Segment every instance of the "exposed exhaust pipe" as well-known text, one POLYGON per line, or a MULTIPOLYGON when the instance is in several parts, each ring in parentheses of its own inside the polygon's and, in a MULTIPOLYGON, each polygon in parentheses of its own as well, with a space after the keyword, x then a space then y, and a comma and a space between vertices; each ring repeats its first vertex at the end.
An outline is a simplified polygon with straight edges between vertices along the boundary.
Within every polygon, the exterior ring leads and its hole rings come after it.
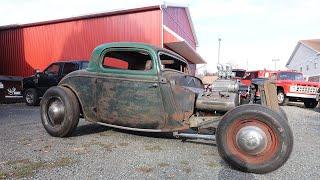
POLYGON ((216 139, 215 135, 210 135, 200 134, 184 133, 173 132, 173 136, 177 138, 181 138, 194 139, 199 139, 210 140, 215 141, 216 139))

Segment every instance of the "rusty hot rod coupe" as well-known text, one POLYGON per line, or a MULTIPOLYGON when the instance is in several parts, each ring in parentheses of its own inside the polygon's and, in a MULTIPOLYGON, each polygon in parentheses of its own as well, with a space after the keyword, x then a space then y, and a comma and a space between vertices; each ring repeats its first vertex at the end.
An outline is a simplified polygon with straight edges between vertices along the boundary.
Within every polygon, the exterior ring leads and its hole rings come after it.
POLYGON ((261 83, 259 90, 263 98, 260 104, 239 105, 238 82, 229 78, 233 73, 225 72, 220 68, 219 73, 221 79, 213 83, 213 92, 205 92, 201 80, 189 74, 188 62, 180 56, 168 50, 141 43, 124 43, 111 43, 98 46, 93 52, 87 69, 75 71, 64 77, 58 85, 47 90, 41 102, 41 117, 43 126, 49 134, 56 137, 62 137, 69 136, 75 129, 81 116, 88 121, 115 128, 146 132, 163 132, 172 133, 174 137, 186 139, 203 139, 216 141, 217 146, 220 156, 233 167, 243 171, 257 173, 265 173, 275 170, 285 163, 290 156, 293 144, 293 138, 291 130, 277 103, 275 86, 268 82, 261 83))

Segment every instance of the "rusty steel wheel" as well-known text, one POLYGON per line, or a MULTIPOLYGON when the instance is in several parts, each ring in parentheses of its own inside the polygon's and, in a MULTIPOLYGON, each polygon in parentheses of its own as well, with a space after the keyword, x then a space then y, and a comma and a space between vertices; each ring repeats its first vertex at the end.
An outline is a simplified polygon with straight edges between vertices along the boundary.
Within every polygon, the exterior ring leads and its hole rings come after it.
POLYGON ((230 111, 223 117, 218 126, 216 135, 218 150, 222 158, 235 168, 243 171, 257 173, 266 173, 275 170, 284 164, 291 154, 293 143, 293 138, 291 130, 283 116, 276 112, 266 107, 259 105, 242 105, 230 111))

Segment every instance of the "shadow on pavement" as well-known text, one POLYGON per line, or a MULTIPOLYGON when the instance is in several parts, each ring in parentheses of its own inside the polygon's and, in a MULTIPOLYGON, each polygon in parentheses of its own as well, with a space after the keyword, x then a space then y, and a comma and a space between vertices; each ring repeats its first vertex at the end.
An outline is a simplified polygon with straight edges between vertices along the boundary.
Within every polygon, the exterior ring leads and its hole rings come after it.
POLYGON ((171 139, 175 139, 180 140, 183 142, 198 144, 214 146, 216 146, 216 144, 212 141, 200 140, 186 139, 178 138, 178 139, 174 137, 172 133, 167 133, 153 132, 155 133, 149 132, 143 132, 126 130, 120 129, 112 128, 105 126, 93 123, 91 123, 89 124, 81 125, 77 127, 75 131, 71 136, 72 137, 85 136, 85 135, 96 134, 106 131, 113 131, 126 134, 131 134, 131 135, 147 137, 154 138, 171 139))
POLYGON ((74 137, 87 135, 99 133, 104 131, 111 130, 111 128, 97 124, 91 123, 92 124, 87 124, 78 126, 75 131, 71 136, 74 137))
POLYGON ((225 162, 222 160, 221 159, 220 163, 222 167, 218 174, 218 180, 256 180, 255 176, 253 174, 249 173, 242 172, 238 170, 236 170, 231 167, 225 162))

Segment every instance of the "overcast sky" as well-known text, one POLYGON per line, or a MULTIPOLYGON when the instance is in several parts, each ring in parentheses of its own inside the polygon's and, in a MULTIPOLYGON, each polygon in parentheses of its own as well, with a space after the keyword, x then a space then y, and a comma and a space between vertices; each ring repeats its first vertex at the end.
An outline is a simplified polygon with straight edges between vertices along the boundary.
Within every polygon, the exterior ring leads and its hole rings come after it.
MULTIPOLYGON (((191 13, 199 43, 198 52, 208 63, 202 70, 206 68, 210 71, 215 71, 216 69, 218 46, 218 38, 222 38, 221 45, 221 62, 234 64, 237 68, 246 68, 248 63, 248 69, 274 69, 274 64, 271 59, 281 59, 277 66, 283 69, 298 40, 305 39, 315 39, 320 38, 320 15, 319 10, 320 4, 320 0, 265 0, 265 1, 253 0, 169 0, 168 3, 174 3, 188 5, 191 13)), ((156 4, 164 1, 152 0, 45 0, 0 0, 0 25, 19 24, 61 18, 117 9, 123 9, 143 5, 156 4)))

